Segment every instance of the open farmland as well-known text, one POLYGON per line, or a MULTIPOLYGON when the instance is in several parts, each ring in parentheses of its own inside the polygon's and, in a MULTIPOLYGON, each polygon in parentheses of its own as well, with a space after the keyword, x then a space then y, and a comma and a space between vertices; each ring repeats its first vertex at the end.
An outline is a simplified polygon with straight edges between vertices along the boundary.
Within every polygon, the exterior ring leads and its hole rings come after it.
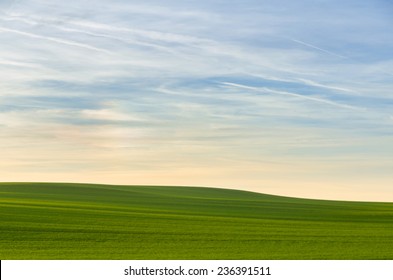
POLYGON ((350 202, 303 199, 275 196, 236 190, 187 187, 137 186, 47 183, 0 183, 0 259, 226 259, 393 259, 393 203, 350 202))

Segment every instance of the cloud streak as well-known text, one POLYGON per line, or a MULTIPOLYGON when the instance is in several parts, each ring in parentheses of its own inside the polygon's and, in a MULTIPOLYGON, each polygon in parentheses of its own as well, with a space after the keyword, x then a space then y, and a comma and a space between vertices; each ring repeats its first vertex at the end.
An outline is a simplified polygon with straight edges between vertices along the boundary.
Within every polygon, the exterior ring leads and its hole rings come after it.
POLYGON ((300 99, 321 103, 326 104, 337 107, 342 108, 354 110, 364 110, 364 108, 361 108, 353 106, 346 104, 342 104, 328 100, 314 97, 310 96, 307 96, 296 93, 284 91, 273 90, 265 87, 266 88, 258 88, 245 85, 227 82, 223 82, 222 84, 225 85, 238 88, 260 92, 287 96, 295 97, 300 99))
POLYGON ((316 46, 305 42, 300 40, 294 39, 289 39, 294 42, 310 48, 317 50, 330 55, 340 58, 344 59, 348 59, 348 57, 338 54, 322 48, 316 46))
POLYGON ((44 36, 32 33, 22 31, 8 28, 0 27, 0 32, 9 32, 14 33, 19 35, 37 39, 41 39, 53 42, 70 46, 75 47, 86 49, 108 54, 111 54, 111 52, 107 50, 99 48, 82 43, 61 39, 60 38, 44 36))

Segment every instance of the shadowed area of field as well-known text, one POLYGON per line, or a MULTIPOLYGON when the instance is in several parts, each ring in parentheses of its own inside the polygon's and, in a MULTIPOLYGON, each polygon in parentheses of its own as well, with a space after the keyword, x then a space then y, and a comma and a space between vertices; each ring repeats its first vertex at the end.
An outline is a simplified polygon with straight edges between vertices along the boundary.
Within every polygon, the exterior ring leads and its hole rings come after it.
POLYGON ((188 187, 135 186, 47 183, 0 183, 0 259, 210 259, 393 259, 393 203, 326 201, 275 196, 236 190, 188 187))

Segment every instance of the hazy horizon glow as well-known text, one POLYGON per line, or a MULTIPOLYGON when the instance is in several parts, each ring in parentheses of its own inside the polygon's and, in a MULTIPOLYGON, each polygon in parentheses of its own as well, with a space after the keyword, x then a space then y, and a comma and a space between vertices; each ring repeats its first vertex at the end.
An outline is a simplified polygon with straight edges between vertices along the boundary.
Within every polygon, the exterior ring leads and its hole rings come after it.
POLYGON ((203 186, 227 187, 281 195, 330 199, 393 201, 393 36, 391 32, 393 5, 387 0, 363 1, 273 1, 255 0, 236 1, 202 0, 179 1, 71 0, 5 0, 0 3, 0 181, 40 181, 124 184, 203 186))

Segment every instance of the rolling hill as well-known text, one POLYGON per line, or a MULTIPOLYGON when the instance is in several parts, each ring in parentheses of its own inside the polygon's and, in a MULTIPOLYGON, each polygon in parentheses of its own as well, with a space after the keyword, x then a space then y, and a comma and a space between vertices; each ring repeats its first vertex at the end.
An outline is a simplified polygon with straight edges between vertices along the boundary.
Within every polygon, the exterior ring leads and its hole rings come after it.
POLYGON ((51 183, 0 183, 0 259, 207 259, 393 259, 393 203, 355 202, 316 200, 275 196, 236 190, 189 187, 135 186, 51 183))

